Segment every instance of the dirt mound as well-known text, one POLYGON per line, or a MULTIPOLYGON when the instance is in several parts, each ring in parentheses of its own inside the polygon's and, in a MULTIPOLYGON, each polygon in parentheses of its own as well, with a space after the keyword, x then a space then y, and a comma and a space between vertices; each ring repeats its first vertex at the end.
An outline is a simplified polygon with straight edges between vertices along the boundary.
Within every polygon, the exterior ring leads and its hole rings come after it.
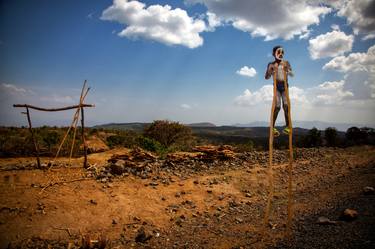
POLYGON ((94 153, 98 153, 106 151, 110 150, 109 149, 109 147, 98 137, 94 135, 86 139, 87 151, 89 154, 94 153))

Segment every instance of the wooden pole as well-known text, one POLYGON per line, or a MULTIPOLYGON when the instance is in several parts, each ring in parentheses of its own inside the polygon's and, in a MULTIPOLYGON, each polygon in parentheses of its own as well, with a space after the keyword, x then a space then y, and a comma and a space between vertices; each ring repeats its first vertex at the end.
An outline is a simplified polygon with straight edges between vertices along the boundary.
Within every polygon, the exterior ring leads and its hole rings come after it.
POLYGON ((85 134, 84 117, 84 109, 85 108, 81 107, 81 119, 82 139, 84 151, 84 158, 83 167, 85 168, 89 167, 87 165, 87 146, 85 138, 85 134))
MULTIPOLYGON (((82 105, 80 109, 81 111, 81 130, 82 140, 84 152, 84 159, 83 166, 84 168, 88 168, 87 163, 87 146, 85 138, 85 134, 84 117, 84 109, 82 105)), ((81 104, 84 100, 87 94, 90 89, 91 88, 88 88, 83 96, 82 95, 84 91, 84 89, 86 85, 86 80, 85 80, 83 89, 82 89, 80 101, 81 104)))
MULTIPOLYGON (((74 119, 74 123, 72 127, 73 127, 73 136, 71 149, 69 159, 69 166, 71 166, 71 160, 74 148, 75 139, 76 135, 76 129, 78 121, 81 108, 77 108, 76 113, 74 119)), ((87 95, 87 94, 90 89, 89 87, 86 91, 85 93, 85 89, 87 81, 85 79, 83 87, 81 91, 80 100, 79 105, 81 106, 84 100, 87 95)))
POLYGON ((273 131, 274 125, 273 125, 276 96, 276 76, 278 68, 274 68, 273 77, 273 99, 271 112, 270 119, 269 140, 269 161, 268 172, 269 190, 267 204, 265 212, 264 223, 264 228, 266 228, 269 223, 269 218, 271 211, 271 205, 274 193, 273 178, 273 170, 272 166, 273 158, 273 146, 274 136, 273 131))
POLYGON ((293 134, 291 116, 291 106, 289 94, 289 90, 287 84, 287 71, 285 67, 286 67, 284 62, 283 66, 284 72, 284 81, 287 100, 288 109, 288 113, 289 133, 289 154, 288 175, 288 201, 287 212, 288 216, 287 223, 287 234, 289 238, 291 234, 291 225, 293 213, 292 212, 293 203, 292 182, 293 160, 293 144, 292 140, 293 134))
POLYGON ((26 104, 14 104, 13 107, 23 107, 37 110, 42 111, 53 112, 58 111, 62 111, 72 109, 76 109, 82 107, 95 107, 95 105, 91 104, 86 104, 76 105, 59 108, 43 108, 30 105, 26 104))
POLYGON ((30 108, 26 107, 26 113, 28 121, 29 126, 29 130, 31 134, 33 143, 34 145, 35 150, 37 159, 37 162, 38 168, 41 168, 41 165, 39 155, 39 150, 37 142, 35 138, 34 133, 32 127, 32 125, 30 115, 29 109, 30 108))

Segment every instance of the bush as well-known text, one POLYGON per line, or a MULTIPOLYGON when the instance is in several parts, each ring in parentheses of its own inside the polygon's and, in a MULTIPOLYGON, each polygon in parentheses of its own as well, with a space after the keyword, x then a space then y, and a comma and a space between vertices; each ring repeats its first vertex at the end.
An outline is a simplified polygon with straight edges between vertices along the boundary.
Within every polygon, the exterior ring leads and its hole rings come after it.
POLYGON ((48 131, 46 132, 41 134, 42 138, 42 141, 47 145, 48 149, 49 152, 52 153, 52 148, 57 145, 60 139, 58 132, 54 131, 48 131))
POLYGON ((248 142, 247 142, 243 144, 239 144, 235 145, 237 153, 238 152, 250 152, 255 150, 254 143, 253 141, 249 139, 248 142))
POLYGON ((326 143, 327 146, 332 147, 337 146, 338 142, 337 132, 336 128, 332 127, 329 127, 325 129, 324 136, 326 143))
POLYGON ((313 127, 303 139, 302 146, 305 147, 317 147, 321 146, 322 142, 321 133, 321 131, 314 127, 313 127))
POLYGON ((163 147, 175 150, 189 150, 194 142, 194 137, 193 137, 191 128, 176 122, 169 121, 165 120, 157 120, 152 123, 144 129, 144 134, 143 132, 144 137, 150 138, 160 143, 163 147))
POLYGON ((128 148, 132 148, 135 146, 139 145, 138 142, 139 135, 136 133, 132 131, 121 131, 123 132, 118 132, 120 133, 116 135, 112 135, 106 138, 106 142, 109 147, 112 148, 118 146, 120 146, 128 148))
POLYGON ((146 150, 158 153, 158 154, 162 154, 166 152, 167 150, 166 148, 157 141, 153 139, 146 137, 141 136, 138 140, 138 143, 140 147, 146 150))

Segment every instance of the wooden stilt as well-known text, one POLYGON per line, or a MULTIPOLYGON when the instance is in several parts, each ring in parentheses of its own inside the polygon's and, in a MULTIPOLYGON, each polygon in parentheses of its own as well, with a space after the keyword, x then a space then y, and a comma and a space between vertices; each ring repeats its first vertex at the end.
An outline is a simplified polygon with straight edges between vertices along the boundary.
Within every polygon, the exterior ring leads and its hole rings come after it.
MULTIPOLYGON (((293 214, 292 210, 293 204, 293 193, 292 186, 293 181, 292 177, 293 165, 293 133, 291 117, 291 106, 288 87, 287 82, 287 69, 285 63, 286 62, 282 62, 282 67, 284 75, 285 93, 287 98, 288 112, 288 127, 290 131, 289 134, 289 153, 288 176, 288 197, 287 216, 288 214, 287 223, 287 234, 290 238, 291 230, 291 226, 293 214)), ((273 90, 274 94, 271 113, 270 123, 269 146, 269 166, 268 170, 269 190, 267 204, 265 212, 264 220, 265 228, 269 223, 269 219, 271 211, 271 206, 274 192, 272 162, 273 164, 273 144, 274 140, 273 129, 273 123, 275 106, 276 96, 276 76, 278 68, 275 67, 273 77, 273 90)))
POLYGON ((293 206, 293 200, 292 185, 293 179, 292 181, 293 161, 293 143, 292 141, 293 137, 293 133, 291 117, 291 105, 290 101, 289 90, 287 84, 287 72, 286 67, 287 66, 283 65, 284 73, 284 81, 287 100, 288 110, 288 121, 289 125, 288 127, 290 131, 289 132, 289 154, 288 175, 288 197, 287 216, 288 214, 287 223, 287 235, 290 239, 291 231, 291 227, 293 212, 292 208, 293 206))
POLYGON ((269 222, 269 218, 271 211, 271 206, 274 193, 273 176, 273 170, 272 166, 273 160, 273 145, 274 137, 273 130, 274 126, 273 123, 274 117, 274 113, 276 101, 276 77, 277 69, 278 68, 274 69, 273 78, 273 99, 271 112, 270 119, 269 140, 269 157, 268 176, 269 188, 267 204, 265 212, 264 221, 264 225, 265 229, 268 226, 269 222))

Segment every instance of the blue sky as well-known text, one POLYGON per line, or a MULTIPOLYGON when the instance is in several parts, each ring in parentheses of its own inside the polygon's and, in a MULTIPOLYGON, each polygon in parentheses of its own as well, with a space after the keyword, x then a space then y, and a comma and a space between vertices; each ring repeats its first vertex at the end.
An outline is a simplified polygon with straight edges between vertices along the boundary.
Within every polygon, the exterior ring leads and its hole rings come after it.
MULTIPOLYGON (((18 109, 11 107, 15 103, 26 103, 46 107, 56 107, 78 103, 83 80, 87 79, 91 89, 86 102, 96 104, 95 108, 88 110, 87 117, 89 125, 113 122, 149 122, 156 119, 168 119, 188 123, 208 121, 219 125, 268 120, 271 106, 272 82, 264 80, 264 72, 268 62, 272 61, 271 51, 276 44, 285 47, 285 56, 292 66, 296 77, 290 79, 292 108, 292 115, 294 120, 375 124, 375 27, 375 16, 367 11, 375 7, 374 1, 326 0, 314 5, 309 1, 268 1, 243 0, 131 1, 122 0, 116 1, 15 1, 0 2, 0 125, 25 125, 26 121, 18 109), (246 73, 245 67, 251 71, 246 73)), ((37 125, 69 125, 73 113, 42 113, 32 111, 33 122, 37 125)), ((285 122, 280 114, 279 122, 285 122)))

